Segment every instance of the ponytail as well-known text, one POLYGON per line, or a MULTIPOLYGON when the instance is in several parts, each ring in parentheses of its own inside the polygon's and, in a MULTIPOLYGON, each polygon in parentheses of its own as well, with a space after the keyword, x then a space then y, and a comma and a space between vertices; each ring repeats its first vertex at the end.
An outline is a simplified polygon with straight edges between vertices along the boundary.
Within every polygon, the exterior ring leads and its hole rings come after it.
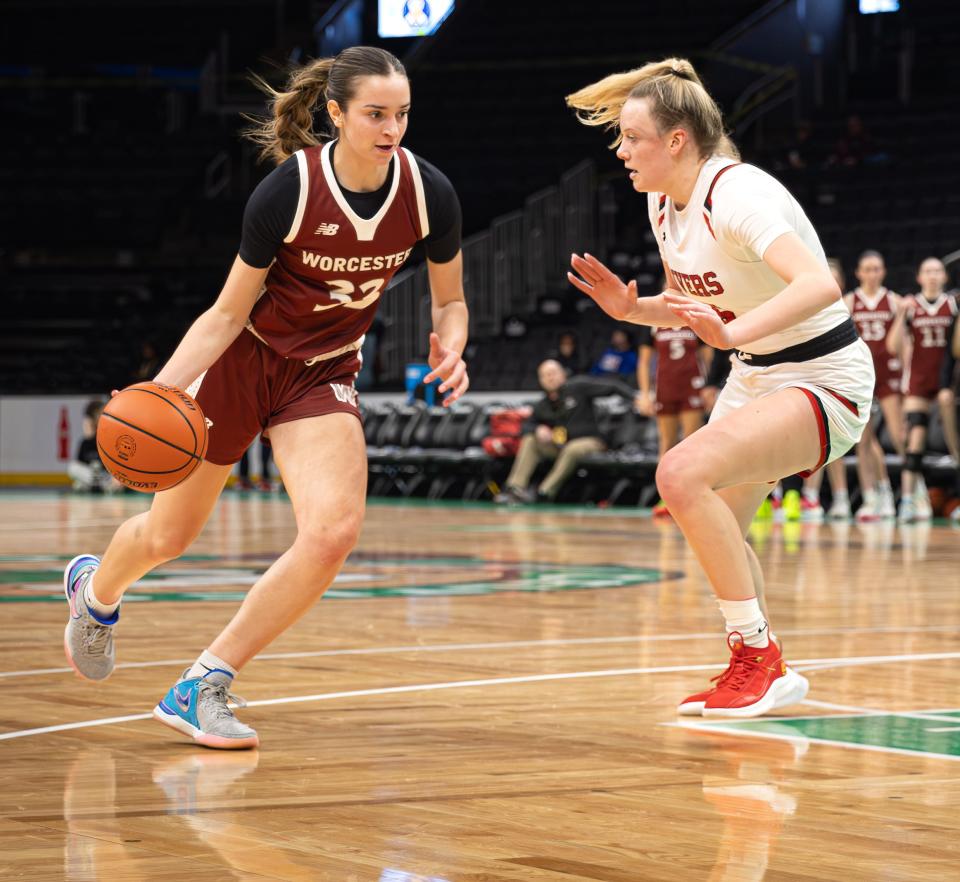
POLYGON ((364 76, 388 76, 395 74, 406 77, 405 69, 399 59, 385 50, 373 47, 359 46, 345 49, 334 58, 317 59, 291 72, 284 91, 277 91, 258 75, 252 75, 252 81, 269 97, 268 106, 271 114, 267 117, 245 117, 253 124, 244 131, 244 136, 260 146, 259 160, 271 159, 279 165, 299 149, 315 146, 336 136, 332 126, 319 134, 313 130, 313 114, 319 103, 325 115, 327 101, 334 100, 345 113, 348 103, 355 93, 357 80, 364 76))
MULTIPOLYGON (((577 117, 582 124, 610 129, 618 129, 621 110, 628 99, 650 99, 650 110, 660 134, 678 127, 685 128, 696 143, 701 157, 720 154, 739 160, 739 153, 724 129, 720 110, 705 88, 691 63, 687 59, 669 58, 629 71, 610 75, 567 96, 566 104, 577 110, 577 117)), ((618 146, 622 137, 619 133, 611 147, 618 146)))

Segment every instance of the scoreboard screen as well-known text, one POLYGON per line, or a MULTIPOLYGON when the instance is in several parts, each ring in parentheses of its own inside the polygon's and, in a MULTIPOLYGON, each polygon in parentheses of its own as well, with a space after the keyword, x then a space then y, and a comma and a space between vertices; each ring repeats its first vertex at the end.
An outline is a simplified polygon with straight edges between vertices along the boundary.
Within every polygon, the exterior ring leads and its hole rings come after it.
POLYGON ((454 0, 378 0, 378 33, 380 37, 419 37, 434 33, 454 8, 454 0))

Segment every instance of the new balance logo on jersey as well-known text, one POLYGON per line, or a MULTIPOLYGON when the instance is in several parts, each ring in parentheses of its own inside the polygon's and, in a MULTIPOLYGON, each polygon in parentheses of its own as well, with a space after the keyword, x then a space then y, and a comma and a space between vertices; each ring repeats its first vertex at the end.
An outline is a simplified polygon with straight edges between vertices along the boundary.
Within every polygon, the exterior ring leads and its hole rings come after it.
POLYGON ((331 236, 336 235, 339 229, 339 224, 322 223, 315 229, 315 235, 331 236))
POLYGON ((352 386, 336 383, 330 383, 330 387, 334 395, 338 401, 356 408, 358 407, 358 393, 352 386))

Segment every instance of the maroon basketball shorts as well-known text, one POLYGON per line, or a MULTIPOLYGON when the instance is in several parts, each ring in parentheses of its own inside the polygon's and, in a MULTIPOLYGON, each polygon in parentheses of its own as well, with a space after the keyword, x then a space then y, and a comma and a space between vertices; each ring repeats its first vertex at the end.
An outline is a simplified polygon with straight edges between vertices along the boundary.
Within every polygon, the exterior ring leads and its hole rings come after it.
POLYGON ((259 340, 249 330, 244 330, 215 363, 188 390, 196 399, 208 421, 209 443, 205 459, 219 466, 236 463, 258 434, 281 423, 333 413, 348 413, 360 418, 357 393, 353 386, 358 366, 356 352, 308 366, 303 361, 285 358, 259 340))
POLYGON ((924 374, 917 374, 911 373, 907 385, 907 395, 932 400, 937 397, 939 390, 939 376, 926 371, 924 374))
POLYGON ((874 356, 874 364, 876 379, 874 390, 874 397, 879 400, 891 395, 900 395, 902 391, 902 370, 900 360, 896 358, 882 356, 878 357, 874 356))
POLYGON ((699 372, 695 374, 669 374, 665 376, 658 376, 655 406, 656 416, 675 416, 685 411, 703 410, 703 404, 701 391, 704 384, 704 380, 699 372))

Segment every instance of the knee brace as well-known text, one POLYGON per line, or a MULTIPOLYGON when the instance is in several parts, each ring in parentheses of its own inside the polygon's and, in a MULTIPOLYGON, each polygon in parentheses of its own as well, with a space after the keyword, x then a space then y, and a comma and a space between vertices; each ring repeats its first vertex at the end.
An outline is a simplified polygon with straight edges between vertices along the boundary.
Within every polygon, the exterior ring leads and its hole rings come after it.
POLYGON ((923 452, 907 452, 904 458, 904 470, 922 474, 923 468, 923 452))
POLYGON ((929 423, 929 413, 918 411, 911 411, 906 414, 906 420, 908 431, 915 427, 927 428, 929 423))

